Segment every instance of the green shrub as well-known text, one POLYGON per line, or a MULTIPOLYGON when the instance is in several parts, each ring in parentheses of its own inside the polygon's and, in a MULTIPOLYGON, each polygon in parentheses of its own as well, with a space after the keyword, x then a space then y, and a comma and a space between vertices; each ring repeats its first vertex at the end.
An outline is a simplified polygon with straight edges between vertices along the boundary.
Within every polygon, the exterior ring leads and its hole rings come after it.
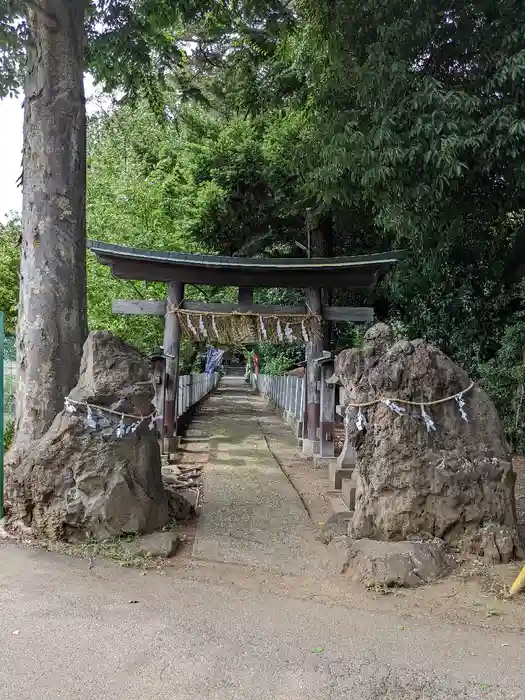
POLYGON ((272 344, 265 344, 261 343, 254 346, 254 350, 248 354, 251 356, 255 353, 259 356, 259 366, 261 374, 277 375, 281 375, 296 366, 304 360, 304 346, 299 344, 280 343, 272 344))
POLYGON ((482 385, 494 402, 502 420, 506 435, 515 451, 525 452, 525 314, 518 314, 514 323, 506 328, 502 336, 499 350, 493 358, 480 366, 480 377, 482 385))

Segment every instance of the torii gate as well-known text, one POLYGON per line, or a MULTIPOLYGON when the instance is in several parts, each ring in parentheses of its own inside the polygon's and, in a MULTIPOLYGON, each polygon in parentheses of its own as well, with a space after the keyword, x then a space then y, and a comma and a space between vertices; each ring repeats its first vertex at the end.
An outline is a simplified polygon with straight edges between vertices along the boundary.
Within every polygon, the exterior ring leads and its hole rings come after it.
MULTIPOLYGON (((256 316, 295 317, 307 319, 312 332, 306 345, 306 398, 303 446, 305 452, 314 453, 320 425, 319 365, 314 361, 323 355, 321 321, 369 322, 373 320, 373 308, 336 307, 322 306, 322 290, 338 288, 358 290, 372 289, 400 258, 397 252, 349 257, 294 259, 243 258, 145 250, 93 241, 89 241, 88 247, 102 264, 109 266, 116 277, 127 280, 165 282, 168 286, 167 301, 119 300, 113 302, 113 313, 165 316, 164 349, 166 360, 164 395, 164 426, 165 450, 171 453, 177 431, 178 370, 180 349, 181 325, 179 313, 166 313, 169 309, 206 314, 239 314, 256 316), (217 304, 184 300, 184 287, 186 283, 218 286, 239 287, 238 304, 217 304), (253 289, 259 287, 288 288, 304 288, 306 292, 304 306, 257 305, 253 303, 253 289)), ((327 425, 323 429, 334 429, 327 425)))

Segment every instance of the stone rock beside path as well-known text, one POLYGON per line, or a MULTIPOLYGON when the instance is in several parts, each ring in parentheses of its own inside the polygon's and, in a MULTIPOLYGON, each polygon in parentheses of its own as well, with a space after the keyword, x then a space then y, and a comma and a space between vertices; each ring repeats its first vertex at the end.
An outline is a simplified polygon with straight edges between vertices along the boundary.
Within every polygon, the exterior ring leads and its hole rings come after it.
POLYGON ((181 541, 181 536, 176 533, 168 531, 161 531, 141 536, 133 542, 129 544, 128 549, 133 555, 138 556, 169 558, 174 556, 178 551, 181 541))
POLYGON ((351 541, 346 571, 353 581, 361 583, 369 587, 376 586, 385 586, 412 587, 435 581, 447 573, 454 563, 442 540, 388 542, 365 539, 351 541))
POLYGON ((362 409, 367 423, 364 431, 358 431, 356 424, 358 409, 348 404, 361 404, 383 398, 395 398, 418 402, 430 402, 455 395, 471 386, 469 375, 437 348, 422 340, 394 342, 391 329, 384 324, 377 324, 366 333, 363 348, 344 351, 336 357, 335 374, 342 387, 342 400, 346 405, 347 429, 355 445, 356 506, 349 533, 354 539, 369 538, 375 540, 402 541, 414 538, 426 540, 441 539, 450 547, 482 556, 489 563, 505 562, 521 552, 515 512, 514 481, 510 452, 495 406, 477 384, 463 396, 468 422, 462 419, 459 406, 454 398, 443 403, 426 406, 425 410, 435 424, 436 430, 427 431, 421 407, 402 405, 407 414, 399 415, 382 402, 362 409))
MULTIPOLYGON (((116 428, 121 419, 120 412, 138 416, 147 416, 153 409, 151 402, 154 395, 149 362, 139 351, 107 332, 92 332, 85 344, 78 383, 68 396, 72 400, 109 408, 117 413, 97 412, 97 431, 88 425, 86 406, 79 405, 76 413, 70 413, 65 410, 58 414, 47 433, 22 455, 11 455, 6 472, 6 498, 10 507, 8 521, 10 527, 30 527, 33 532, 54 539, 81 539, 91 536, 101 539, 128 533, 148 533, 165 526, 169 518, 169 502, 162 481, 160 452, 155 432, 149 428, 149 420, 143 421, 135 431, 121 438, 116 436, 116 428)), ((134 423, 136 419, 125 419, 127 425, 134 423)))

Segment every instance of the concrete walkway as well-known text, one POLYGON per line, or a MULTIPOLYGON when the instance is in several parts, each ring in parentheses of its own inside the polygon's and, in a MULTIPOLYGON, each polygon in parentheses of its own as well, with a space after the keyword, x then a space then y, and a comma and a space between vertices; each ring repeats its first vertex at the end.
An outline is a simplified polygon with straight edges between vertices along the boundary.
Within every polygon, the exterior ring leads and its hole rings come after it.
POLYGON ((210 446, 210 462, 205 473, 204 507, 199 521, 193 552, 195 558, 261 567, 288 574, 325 575, 336 568, 326 548, 317 538, 317 529, 311 521, 298 495, 272 454, 264 434, 279 434, 279 455, 295 453, 295 441, 290 430, 283 428, 281 419, 267 410, 261 398, 250 390, 241 378, 227 378, 204 406, 196 421, 192 425, 189 435, 197 439, 206 435, 210 446))
POLYGON ((523 698, 523 635, 420 622, 356 608, 352 609, 268 593, 247 591, 231 585, 214 585, 198 579, 186 580, 178 574, 161 576, 97 562, 92 571, 86 561, 0 543, 0 695, 7 700, 516 700, 523 698))

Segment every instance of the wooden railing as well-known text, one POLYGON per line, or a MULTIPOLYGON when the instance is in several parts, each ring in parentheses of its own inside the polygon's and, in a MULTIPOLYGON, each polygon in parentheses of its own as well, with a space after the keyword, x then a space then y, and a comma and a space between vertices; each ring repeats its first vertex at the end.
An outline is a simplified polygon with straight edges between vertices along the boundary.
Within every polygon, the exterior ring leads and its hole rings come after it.
POLYGON ((306 378, 289 375, 278 375, 251 374, 250 380, 252 387, 263 396, 271 408, 275 409, 292 428, 296 436, 301 439, 300 445, 304 453, 308 455, 312 454, 323 459, 331 459, 335 456, 334 441, 334 431, 336 423, 342 421, 341 416, 336 414, 336 405, 338 397, 338 389, 327 380, 332 373, 329 365, 324 365, 321 358, 320 363, 320 380, 318 384, 320 391, 320 400, 318 420, 316 428, 317 438, 314 445, 306 438, 304 427, 306 418, 306 378))
POLYGON ((180 375, 179 380, 177 411, 177 418, 182 416, 216 387, 220 378, 218 372, 211 375, 203 374, 198 374, 180 375))
POLYGON ((251 374, 251 386, 260 393, 273 408, 277 409, 284 419, 292 428, 297 437, 302 437, 302 430, 305 407, 305 392, 306 388, 305 379, 301 377, 286 375, 275 375, 251 374))

